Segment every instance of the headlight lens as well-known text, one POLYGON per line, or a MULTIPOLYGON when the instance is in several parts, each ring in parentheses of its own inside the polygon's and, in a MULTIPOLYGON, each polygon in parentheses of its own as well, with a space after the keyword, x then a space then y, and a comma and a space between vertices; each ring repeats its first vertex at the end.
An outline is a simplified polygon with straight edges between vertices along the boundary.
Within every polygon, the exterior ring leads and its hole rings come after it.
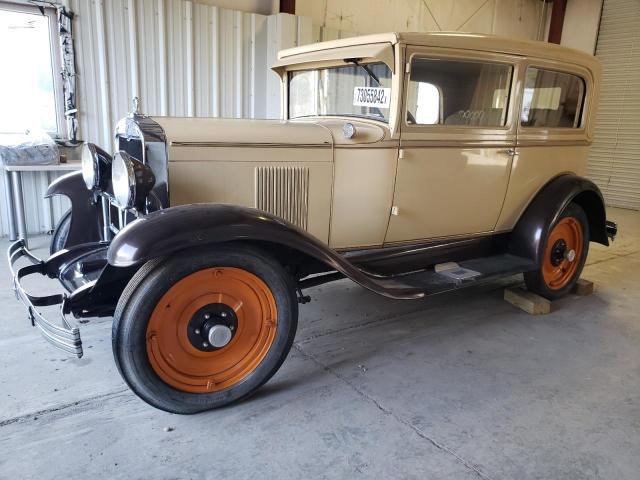
POLYGON ((121 207, 142 209, 147 196, 155 184, 155 177, 149 167, 130 155, 124 151, 118 151, 113 158, 112 171, 112 181, 114 196, 116 201, 121 207))
POLYGON ((87 188, 91 190, 97 186, 98 174, 97 158, 94 151, 92 151, 91 146, 93 144, 85 144, 82 151, 81 164, 82 175, 87 188))
POLYGON ((109 176, 109 170, 111 166, 112 160, 111 156, 94 144, 90 143, 86 143, 83 147, 81 161, 82 176, 87 187, 90 190, 98 189, 103 191, 107 189, 109 176))
POLYGON ((129 207, 132 205, 133 193, 134 195, 133 188, 135 185, 135 177, 130 165, 131 162, 126 159, 129 155, 122 151, 115 154, 112 166, 112 180, 114 196, 118 204, 123 207, 129 207))

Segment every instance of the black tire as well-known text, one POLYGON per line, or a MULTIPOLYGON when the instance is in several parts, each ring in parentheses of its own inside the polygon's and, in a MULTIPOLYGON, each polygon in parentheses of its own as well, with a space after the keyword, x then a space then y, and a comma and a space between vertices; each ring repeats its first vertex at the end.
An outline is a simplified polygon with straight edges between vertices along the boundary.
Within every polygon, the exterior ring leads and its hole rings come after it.
MULTIPOLYGON (((545 253, 553 228, 557 225, 564 219, 571 218, 576 219, 580 226, 582 232, 581 239, 581 248, 580 257, 575 259, 577 266, 571 275, 567 283, 560 288, 551 288, 545 280, 543 273, 543 265, 539 265, 537 270, 524 273, 524 279, 527 289, 550 300, 555 300, 561 298, 571 292, 580 276, 585 264, 587 258, 589 247, 589 240, 590 236, 588 219, 583 209, 575 203, 570 203, 561 214, 555 224, 550 228, 545 241, 545 253)), ((541 262, 550 261, 545 255, 541 262)))
POLYGON ((159 409, 178 414, 191 414, 224 406, 248 397, 273 376, 285 359, 290 349, 297 329, 298 307, 294 284, 291 277, 278 262, 264 252, 254 247, 230 244, 214 247, 214 249, 185 252, 163 260, 153 260, 144 265, 133 277, 121 296, 115 312, 112 333, 112 345, 116 364, 120 373, 127 384, 142 400, 159 409), (183 391, 171 386, 161 379, 152 366, 146 349, 146 334, 151 315, 156 305, 167 291, 177 282, 195 272, 214 267, 233 267, 247 271, 261 279, 272 293, 277 309, 277 323, 275 337, 266 354, 255 369, 239 382, 223 390, 209 393, 195 393, 183 391))
POLYGON ((52 239, 50 245, 50 253, 51 255, 65 248, 68 237, 71 224, 71 210, 68 210, 60 219, 55 228, 53 234, 52 239))

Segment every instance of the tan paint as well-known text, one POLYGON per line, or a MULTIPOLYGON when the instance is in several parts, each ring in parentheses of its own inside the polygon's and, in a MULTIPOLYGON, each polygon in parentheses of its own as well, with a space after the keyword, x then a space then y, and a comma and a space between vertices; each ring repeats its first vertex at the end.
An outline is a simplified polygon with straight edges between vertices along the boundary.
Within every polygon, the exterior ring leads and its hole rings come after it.
MULTIPOLYGON (((512 158, 508 150, 516 147, 515 126, 512 121, 514 109, 512 102, 507 113, 507 124, 503 127, 476 127, 441 125, 414 125, 403 122, 401 137, 401 147, 403 155, 398 162, 394 199, 393 203, 398 209, 399 214, 391 217, 385 242, 390 243, 431 238, 473 234, 492 231, 500 214, 509 179, 512 158)), ((458 49, 449 49, 408 46, 405 61, 410 62, 413 58, 468 59, 502 63, 513 66, 513 76, 517 77, 520 58, 488 52, 471 52, 458 49)), ((517 98, 516 82, 512 82, 511 98, 517 98)), ((401 117, 407 119, 406 104, 401 117)), ((404 85, 407 92, 408 74, 404 85)))
POLYGON ((398 140, 390 138, 389 130, 376 121, 325 117, 321 123, 331 134, 334 140, 334 178, 329 245, 333 248, 366 247, 382 245, 388 224, 393 195, 394 181, 398 151, 398 140), (345 138, 343 131, 344 123, 351 123, 355 128, 355 135, 351 138, 345 138))
POLYGON ((381 148, 379 149, 338 149, 335 153, 335 173, 331 227, 330 247, 337 248, 375 246, 383 244, 392 203, 397 155, 397 148, 381 148))
POLYGON ((495 231, 511 230, 526 207, 541 188, 553 178, 563 173, 571 173, 584 174, 588 150, 587 146, 560 146, 551 145, 545 146, 518 147, 519 154, 515 156, 510 180, 502 212, 495 227, 495 231))
POLYGON ((583 108, 584 112, 580 128, 539 128, 518 126, 517 154, 514 159, 509 185, 501 214, 495 227, 496 231, 511 230, 525 209, 541 188, 558 175, 565 173, 585 174, 589 148, 592 139, 595 120, 595 112, 599 94, 598 82, 601 71, 599 64, 588 63, 589 68, 576 64, 562 63, 550 58, 527 58, 520 63, 522 72, 529 66, 533 66, 577 74, 585 80, 587 93, 583 108))
MULTIPOLYGON (((179 205, 193 203, 228 203, 251 207, 256 206, 255 189, 255 167, 284 165, 295 166, 309 166, 310 173, 308 208, 308 232, 328 244, 331 195, 326 192, 331 192, 332 184, 332 164, 328 162, 283 162, 269 161, 241 162, 221 160, 189 161, 169 162, 170 193, 171 205, 179 205)), ((281 156, 291 155, 300 158, 304 158, 303 151, 295 149, 280 151, 281 156)))
POLYGON ((511 160, 504 149, 486 148, 429 148, 422 149, 414 148, 405 150, 404 158, 399 160, 393 204, 398 207, 399 215, 391 217, 386 242, 398 242, 492 231, 499 215, 507 186, 511 160))
POLYGON ((325 129, 312 122, 296 123, 274 120, 257 120, 235 119, 165 117, 164 117, 153 117, 164 130, 170 145, 174 142, 209 142, 251 144, 271 144, 309 145, 314 144, 330 146, 332 138, 325 129))
POLYGON ((332 182, 333 178, 332 136, 327 128, 311 122, 295 122, 198 118, 155 117, 156 121, 162 126, 168 139, 169 175, 169 192, 172 205, 207 202, 218 203, 229 203, 252 207, 257 205, 255 180, 257 168, 268 166, 284 166, 307 167, 309 171, 307 230, 324 242, 328 242, 332 182))
POLYGON ((344 47, 384 43, 418 46, 423 46, 460 49, 516 55, 526 57, 550 58, 560 62, 582 65, 591 70, 600 70, 599 63, 594 56, 578 50, 549 43, 482 34, 451 32, 438 32, 430 33, 405 32, 401 33, 383 33, 317 43, 280 51, 278 55, 279 62, 277 66, 283 66, 304 63, 307 55, 320 51, 326 51, 329 55, 332 50, 344 47))
MULTIPOLYGON (((326 64, 326 62, 337 61, 343 64, 342 60, 345 58, 358 58, 365 61, 374 59, 386 63, 393 73, 395 67, 392 43, 383 41, 379 43, 370 43, 359 45, 352 44, 346 47, 333 48, 329 52, 325 49, 320 51, 308 50, 305 53, 303 62, 297 62, 293 69, 289 57, 296 57, 295 49, 289 50, 290 54, 281 57, 272 67, 276 72, 281 74, 286 71, 286 66, 290 70, 308 68, 318 68, 319 64, 326 64)), ((297 47, 304 51, 306 47, 297 47)))
POLYGON ((281 52, 276 69, 283 77, 283 99, 287 99, 287 70, 343 64, 343 59, 365 55, 368 61, 383 61, 394 64, 390 123, 346 117, 318 117, 287 121, 234 120, 156 117, 168 139, 170 197, 172 205, 200 202, 223 202, 255 207, 259 194, 262 204, 274 205, 286 212, 286 197, 279 192, 268 193, 279 182, 285 190, 290 179, 303 177, 303 183, 289 190, 305 197, 294 199, 308 216, 299 222, 311 233, 334 248, 346 249, 511 230, 530 201, 549 180, 564 172, 584 173, 588 149, 592 135, 600 68, 595 58, 578 51, 539 42, 519 41, 479 34, 385 34, 326 42, 281 52), (403 97, 406 87, 405 63, 414 55, 441 58, 464 58, 512 64, 513 72, 509 109, 505 127, 483 128, 464 126, 421 126, 407 124, 403 97), (576 73, 585 79, 587 86, 584 118, 579 129, 548 129, 520 128, 519 123, 524 71, 530 65, 576 73), (356 136, 346 139, 342 130, 346 122, 355 124, 356 136))

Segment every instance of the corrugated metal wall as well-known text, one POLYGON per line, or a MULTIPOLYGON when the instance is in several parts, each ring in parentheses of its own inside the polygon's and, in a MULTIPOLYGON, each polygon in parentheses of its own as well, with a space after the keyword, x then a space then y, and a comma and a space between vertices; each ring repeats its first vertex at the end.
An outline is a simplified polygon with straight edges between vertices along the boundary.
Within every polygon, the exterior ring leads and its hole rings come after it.
MULTIPOLYGON (((28 230, 31 233, 37 233, 46 232, 52 228, 60 217, 70 206, 70 202, 65 198, 58 197, 51 200, 44 199, 44 193, 49 183, 62 174, 52 173, 22 173, 22 180, 24 199, 28 230)), ((0 201, 1 205, 0 212, 0 235, 7 235, 9 231, 7 213, 5 202, 5 188, 4 179, 0 178, 0 201)))
MULTIPOLYGON (((283 14, 267 16, 224 9, 183 0, 64 0, 64 4, 76 14, 74 25, 74 42, 76 54, 79 118, 79 137, 112 150, 112 134, 115 123, 130 111, 132 98, 139 95, 143 112, 152 115, 199 116, 262 118, 279 118, 280 102, 279 78, 269 68, 276 58, 278 50, 308 43, 322 37, 322 31, 312 28, 310 19, 283 14)), ((48 182, 47 174, 23 174, 28 232, 42 232, 48 230, 51 207, 42 197, 48 182)), ((55 201, 53 205, 54 222, 68 206, 65 202, 55 201)), ((6 235, 8 229, 5 206, 0 213, 0 234, 6 235)), ((0 197, 4 205, 4 184, 0 181, 0 197)))
POLYGON ((131 99, 139 95, 144 113, 155 115, 273 118, 279 118, 279 101, 272 105, 268 97, 279 96, 278 78, 269 68, 279 49, 312 42, 312 28, 309 19, 284 14, 267 16, 224 9, 183 0, 68 0, 69 6, 76 14, 76 36, 80 134, 82 139, 106 145, 110 144, 113 125, 131 109, 131 99))

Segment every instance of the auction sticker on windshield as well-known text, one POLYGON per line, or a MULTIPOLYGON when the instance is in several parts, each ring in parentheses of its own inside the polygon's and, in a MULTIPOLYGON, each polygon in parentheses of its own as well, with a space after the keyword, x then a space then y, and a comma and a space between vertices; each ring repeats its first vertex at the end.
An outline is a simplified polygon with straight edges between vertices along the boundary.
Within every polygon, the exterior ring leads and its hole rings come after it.
POLYGON ((390 108, 390 88, 374 87, 355 87, 354 89, 353 106, 363 106, 383 108, 390 108))

